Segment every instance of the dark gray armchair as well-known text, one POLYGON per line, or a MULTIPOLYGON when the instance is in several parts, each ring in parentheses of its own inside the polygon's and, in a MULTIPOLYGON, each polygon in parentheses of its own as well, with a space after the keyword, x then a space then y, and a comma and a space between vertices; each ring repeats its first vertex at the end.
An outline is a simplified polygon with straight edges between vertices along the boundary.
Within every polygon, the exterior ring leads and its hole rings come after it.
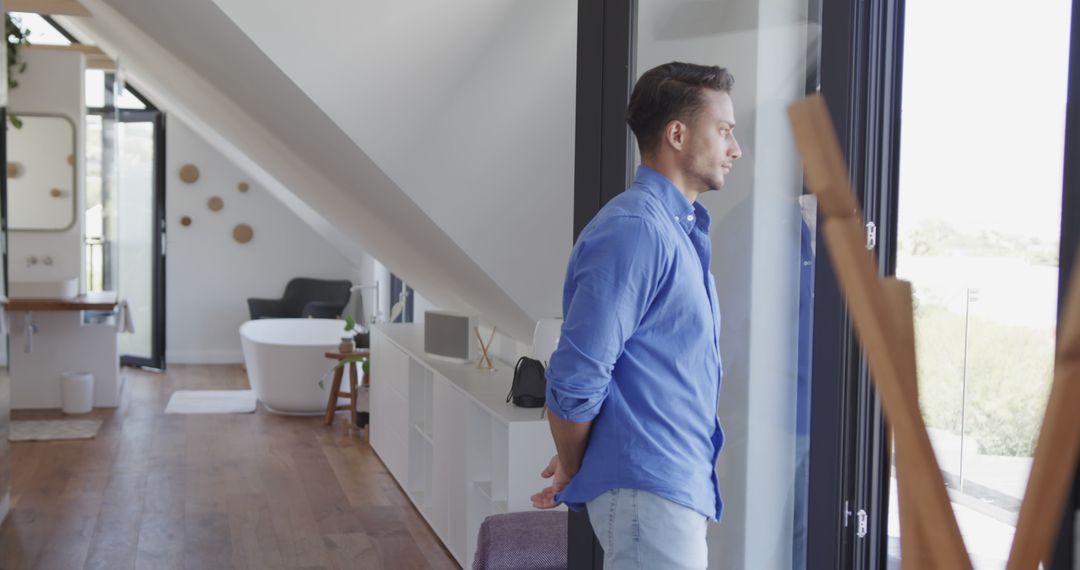
POLYGON ((351 282, 347 280, 324 280, 308 278, 294 278, 287 284, 283 297, 279 299, 269 299, 251 298, 247 300, 251 319, 274 318, 335 318, 341 315, 350 295, 351 282))

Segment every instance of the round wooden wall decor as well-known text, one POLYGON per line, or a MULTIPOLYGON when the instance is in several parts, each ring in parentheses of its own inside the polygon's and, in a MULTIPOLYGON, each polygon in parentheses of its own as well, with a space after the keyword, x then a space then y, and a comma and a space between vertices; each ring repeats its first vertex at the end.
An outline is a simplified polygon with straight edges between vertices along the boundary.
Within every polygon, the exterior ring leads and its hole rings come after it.
POLYGON ((240 182, 242 183, 239 183, 238 188, 239 192, 244 193, 248 192, 249 188, 249 187, 248 183, 244 182, 240 182))
POLYGON ((66 159, 67 163, 71 166, 75 166, 75 157, 73 154, 69 154, 66 159))
POLYGON ((200 174, 199 170, 194 164, 185 164, 180 170, 179 176, 182 181, 189 184, 196 182, 199 178, 200 174))
POLYGON ((208 200, 208 206, 210 210, 215 212, 219 211, 223 208, 224 204, 223 200, 219 197, 215 196, 208 200))
POLYGON ((20 174, 20 164, 16 162, 7 162, 7 178, 17 178, 20 174))
POLYGON ((236 241, 242 244, 250 242, 253 238, 253 229, 247 224, 238 224, 233 231, 233 236, 236 241))
POLYGON ((180 224, 185 227, 190 226, 192 222, 192 218, 189 216, 183 216, 180 220, 180 224))
POLYGON ((60 198, 63 194, 61 190, 57 188, 54 188, 50 190, 50 196, 54 198, 60 198))

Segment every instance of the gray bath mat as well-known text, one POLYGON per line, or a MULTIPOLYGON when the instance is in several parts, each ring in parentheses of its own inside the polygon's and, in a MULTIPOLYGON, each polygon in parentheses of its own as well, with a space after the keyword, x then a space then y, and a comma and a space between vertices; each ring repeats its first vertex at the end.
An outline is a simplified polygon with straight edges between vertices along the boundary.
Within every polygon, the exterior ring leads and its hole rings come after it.
POLYGON ((165 414, 212 414, 253 413, 256 408, 256 396, 252 390, 179 390, 174 393, 170 399, 165 410, 165 414))
POLYGON ((86 420, 13 420, 10 425, 9 441, 70 440, 75 439, 87 439, 94 438, 102 423, 102 419, 88 419, 86 420))

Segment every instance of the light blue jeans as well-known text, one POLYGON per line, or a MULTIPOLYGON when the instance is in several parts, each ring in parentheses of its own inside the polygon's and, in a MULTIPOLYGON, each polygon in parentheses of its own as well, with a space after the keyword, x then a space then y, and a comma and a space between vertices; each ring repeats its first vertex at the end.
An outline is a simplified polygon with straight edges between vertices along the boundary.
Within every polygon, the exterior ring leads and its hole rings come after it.
POLYGON ((704 515, 648 492, 626 488, 607 491, 586 504, 592 527, 603 549, 605 570, 647 569, 678 570, 701 570, 707 568, 708 562, 706 535, 708 520, 704 515))

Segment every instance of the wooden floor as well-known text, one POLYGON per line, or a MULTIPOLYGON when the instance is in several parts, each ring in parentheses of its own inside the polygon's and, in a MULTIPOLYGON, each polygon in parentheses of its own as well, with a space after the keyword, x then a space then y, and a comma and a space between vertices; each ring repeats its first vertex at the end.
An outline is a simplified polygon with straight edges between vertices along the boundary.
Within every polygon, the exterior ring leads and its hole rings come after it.
MULTIPOLYGON (((120 408, 92 412, 106 421, 95 440, 12 443, 12 511, 0 530, 0 569, 173 569, 458 568, 455 562, 413 507, 361 435, 349 431, 342 416, 332 428, 323 426, 320 418, 276 416, 260 409, 253 415, 165 415, 162 410, 176 389, 247 389, 247 378, 239 366, 171 366, 165 375, 125 369, 126 383, 120 408)), ((13 419, 60 418, 59 412, 13 412, 13 419)))

